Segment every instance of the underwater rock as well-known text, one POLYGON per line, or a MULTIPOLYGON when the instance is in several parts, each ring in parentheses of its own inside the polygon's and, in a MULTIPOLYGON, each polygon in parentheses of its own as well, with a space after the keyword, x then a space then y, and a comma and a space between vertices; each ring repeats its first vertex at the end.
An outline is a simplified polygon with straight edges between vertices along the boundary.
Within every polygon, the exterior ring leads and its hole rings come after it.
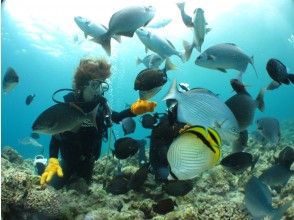
POLYGON ((15 151, 12 147, 8 146, 5 146, 5 147, 1 149, 1 157, 6 159, 7 160, 12 163, 21 164, 23 162, 23 158, 18 154, 16 150, 15 151))

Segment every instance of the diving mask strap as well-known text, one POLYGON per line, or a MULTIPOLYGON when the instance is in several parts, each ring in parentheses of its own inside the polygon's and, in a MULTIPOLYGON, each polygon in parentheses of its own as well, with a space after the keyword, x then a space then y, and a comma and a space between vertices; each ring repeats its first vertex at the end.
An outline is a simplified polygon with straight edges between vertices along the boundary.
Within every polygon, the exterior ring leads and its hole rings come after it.
POLYGON ((64 88, 66 89, 60 89, 56 91, 52 94, 52 99, 55 103, 59 104, 63 104, 65 102, 62 101, 58 101, 55 97, 56 94, 63 91, 69 91, 74 92, 74 90, 72 89, 68 89, 64 88))

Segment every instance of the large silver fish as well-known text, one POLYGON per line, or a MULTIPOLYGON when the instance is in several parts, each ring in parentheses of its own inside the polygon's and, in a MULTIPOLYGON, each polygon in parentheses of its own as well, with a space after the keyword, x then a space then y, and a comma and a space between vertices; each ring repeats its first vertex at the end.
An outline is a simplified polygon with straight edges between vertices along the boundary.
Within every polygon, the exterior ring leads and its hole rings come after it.
POLYGON ((189 59, 191 54, 194 47, 200 52, 201 52, 201 48, 204 41, 205 35, 211 30, 210 28, 206 28, 207 23, 204 16, 204 10, 200 8, 196 8, 194 12, 193 23, 193 41, 191 45, 189 45, 185 40, 184 42, 185 52, 186 50, 185 55, 187 60, 189 59))
POLYGON ((184 92, 179 92, 176 86, 176 80, 174 80, 172 85, 168 93, 164 98, 164 100, 172 99, 176 100, 178 104, 177 111, 177 121, 185 123, 192 125, 200 125, 206 127, 211 127, 215 129, 220 135, 222 139, 226 141, 231 142, 237 139, 239 134, 239 129, 238 124, 234 115, 231 110, 227 107, 223 101, 221 100, 214 94, 208 90, 204 89, 192 89, 188 91, 184 92))
POLYGON ((141 42, 145 45, 146 51, 149 49, 156 53, 161 57, 164 59, 169 57, 173 55, 179 56, 184 63, 185 61, 185 55, 175 49, 174 45, 168 40, 159 36, 154 33, 143 28, 139 28, 136 32, 137 35, 141 42))
POLYGON ((113 35, 120 35, 128 37, 133 37, 135 31, 139 28, 143 26, 145 26, 151 21, 155 14, 155 8, 152 6, 130 6, 132 7, 127 7, 120 10, 113 14, 109 22, 108 31, 103 35, 100 38, 103 49, 104 48, 108 55, 110 55, 111 51, 110 40, 113 35))
POLYGON ((96 127, 96 119, 95 121, 96 114, 99 104, 95 108, 92 112, 88 113, 84 113, 79 107, 73 104, 67 103, 60 103, 52 106, 47 109, 40 114, 34 122, 32 126, 33 132, 38 133, 49 134, 53 135, 67 131, 71 131, 75 129, 79 128, 83 121, 90 120, 96 127))
POLYGON ((250 57, 244 53, 241 49, 234 44, 232 43, 221 43, 223 44, 218 44, 210 47, 207 49, 196 58, 195 63, 197 65, 211 69, 214 69, 219 70, 223 72, 227 72, 227 69, 234 69, 239 71, 239 78, 241 79, 242 75, 246 70, 248 63, 250 63, 254 69, 255 72, 257 76, 257 73, 254 64, 253 57, 250 57))

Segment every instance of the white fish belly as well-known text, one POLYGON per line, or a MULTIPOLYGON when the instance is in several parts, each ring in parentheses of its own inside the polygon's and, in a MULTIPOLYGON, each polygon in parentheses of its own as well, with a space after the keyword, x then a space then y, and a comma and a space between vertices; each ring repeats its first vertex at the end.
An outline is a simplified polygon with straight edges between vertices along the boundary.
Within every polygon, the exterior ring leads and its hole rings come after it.
POLYGON ((172 171, 180 180, 190 179, 194 178, 202 172, 212 167, 213 165, 213 152, 198 139, 190 134, 183 134, 173 142, 170 147, 167 154, 167 158, 172 171))

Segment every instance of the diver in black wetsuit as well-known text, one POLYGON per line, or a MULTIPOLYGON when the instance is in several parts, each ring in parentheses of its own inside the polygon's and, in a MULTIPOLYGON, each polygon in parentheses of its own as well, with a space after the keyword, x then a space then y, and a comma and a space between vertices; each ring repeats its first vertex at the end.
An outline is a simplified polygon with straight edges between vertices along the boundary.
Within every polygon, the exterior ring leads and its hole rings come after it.
POLYGON ((111 111, 107 104, 107 100, 102 96, 108 89, 108 85, 105 81, 110 75, 110 66, 105 59, 96 60, 90 59, 82 59, 76 71, 74 78, 74 91, 67 94, 64 98, 64 102, 73 102, 86 113, 90 112, 98 105, 96 117, 96 126, 90 122, 84 121, 81 126, 73 131, 68 131, 52 136, 50 143, 49 156, 48 164, 43 174, 42 174, 40 183, 43 185, 50 182, 53 176, 52 185, 57 189, 70 184, 79 178, 83 178, 88 183, 90 183, 93 171, 94 163, 100 156, 102 143, 102 139, 107 136, 107 128, 110 127, 112 122, 118 123, 123 119, 127 117, 134 117, 139 114, 153 111, 157 103, 139 100, 133 104, 130 108, 120 112, 111 111), (60 165, 58 158, 59 151, 62 159, 60 165))

